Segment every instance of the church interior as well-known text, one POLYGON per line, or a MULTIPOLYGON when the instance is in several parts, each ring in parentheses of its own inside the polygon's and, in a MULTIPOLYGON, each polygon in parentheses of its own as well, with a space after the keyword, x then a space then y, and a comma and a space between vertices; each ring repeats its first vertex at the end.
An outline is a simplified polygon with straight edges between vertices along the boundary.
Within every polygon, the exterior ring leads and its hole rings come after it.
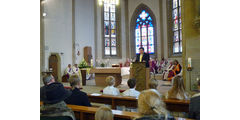
MULTIPOLYGON (((45 75, 50 74, 54 77, 55 81, 62 83, 65 88, 71 90, 71 86, 70 81, 71 75, 75 74, 80 78, 81 84, 79 89, 87 94, 92 106, 86 114, 80 110, 76 110, 85 108, 75 107, 70 105, 75 114, 75 118, 83 120, 94 119, 90 114, 94 114, 99 107, 107 103, 113 111, 114 119, 133 119, 133 116, 137 115, 137 103, 138 98, 123 97, 124 91, 129 90, 129 80, 133 78, 136 79, 136 89, 140 92, 149 89, 149 85, 154 79, 157 83, 156 90, 164 97, 173 87, 175 83, 175 78, 181 77, 184 89, 190 97, 200 93, 199 87, 200 85, 200 0, 40 0, 40 87, 46 86, 43 81, 45 75), (108 85, 106 82, 110 76, 114 76, 115 82, 114 87, 120 91, 120 95, 116 96, 104 96, 104 89, 108 85), (148 59, 144 59, 145 54, 148 55, 148 59), (142 49, 144 53, 142 58, 141 53, 142 49), (127 106, 122 108, 123 104, 127 106), (132 107, 136 108, 132 110, 132 107)), ((166 108, 175 119, 188 120, 201 118, 190 118, 189 107, 191 97, 188 99, 165 99, 166 108)))

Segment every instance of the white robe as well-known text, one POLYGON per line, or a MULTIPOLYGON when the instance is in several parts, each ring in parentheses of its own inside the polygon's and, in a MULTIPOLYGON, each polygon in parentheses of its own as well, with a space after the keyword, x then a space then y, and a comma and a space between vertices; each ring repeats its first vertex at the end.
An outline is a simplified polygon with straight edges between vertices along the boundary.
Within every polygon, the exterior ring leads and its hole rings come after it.
POLYGON ((73 69, 68 67, 66 68, 64 73, 66 74, 64 75, 69 74, 69 76, 71 76, 73 72, 72 70, 73 69))
POLYGON ((168 77, 168 75, 169 71, 173 69, 174 65, 173 64, 170 68, 170 65, 169 65, 166 70, 166 71, 163 72, 165 73, 163 77, 165 79, 169 78, 168 77))

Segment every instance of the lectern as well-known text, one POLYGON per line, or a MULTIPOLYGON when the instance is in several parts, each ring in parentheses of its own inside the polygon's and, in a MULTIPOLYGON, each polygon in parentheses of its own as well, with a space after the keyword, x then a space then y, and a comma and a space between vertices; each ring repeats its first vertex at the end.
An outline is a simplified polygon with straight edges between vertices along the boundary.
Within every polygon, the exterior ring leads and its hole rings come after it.
POLYGON ((148 85, 150 78, 150 69, 148 68, 146 68, 146 63, 144 62, 134 62, 133 61, 132 66, 130 70, 130 78, 135 78, 136 80, 136 90, 141 91, 147 89, 148 89, 148 85))

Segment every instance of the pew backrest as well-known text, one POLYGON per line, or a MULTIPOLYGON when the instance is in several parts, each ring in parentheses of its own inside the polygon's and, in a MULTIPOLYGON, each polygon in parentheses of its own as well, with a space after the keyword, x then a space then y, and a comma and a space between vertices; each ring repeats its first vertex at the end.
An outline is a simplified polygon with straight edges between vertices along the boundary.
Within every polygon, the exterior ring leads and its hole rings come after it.
MULTIPOLYGON (((66 105, 73 110, 76 118, 78 120, 92 120, 96 119, 94 117, 96 112, 98 108, 96 107, 90 107, 74 105, 68 105, 70 104, 66 105)), ((134 112, 121 111, 117 110, 112 110, 114 116, 114 120, 132 120, 132 119, 140 117, 140 115, 138 113, 134 112)), ((193 119, 183 118, 175 117, 176 120, 191 120, 193 119)), ((40 105, 44 104, 42 103, 44 102, 40 102, 40 105)))
MULTIPOLYGON (((90 102, 97 103, 108 104, 112 106, 112 109, 116 109, 116 106, 120 106, 133 107, 137 108, 137 98, 131 97, 122 96, 118 96, 104 95, 96 96, 89 94, 88 95, 90 102)), ((190 102, 189 100, 185 100, 169 99, 163 99, 164 103, 165 101, 166 106, 169 111, 180 112, 189 112, 189 106, 190 102)))

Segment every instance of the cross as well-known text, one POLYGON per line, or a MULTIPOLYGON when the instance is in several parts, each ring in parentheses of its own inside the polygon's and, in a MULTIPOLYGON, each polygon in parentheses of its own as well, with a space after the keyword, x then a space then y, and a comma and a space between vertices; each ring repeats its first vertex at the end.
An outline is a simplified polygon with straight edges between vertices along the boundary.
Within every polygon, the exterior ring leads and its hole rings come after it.
POLYGON ((147 15, 144 10, 140 15, 140 16, 144 21, 147 16, 147 15))

